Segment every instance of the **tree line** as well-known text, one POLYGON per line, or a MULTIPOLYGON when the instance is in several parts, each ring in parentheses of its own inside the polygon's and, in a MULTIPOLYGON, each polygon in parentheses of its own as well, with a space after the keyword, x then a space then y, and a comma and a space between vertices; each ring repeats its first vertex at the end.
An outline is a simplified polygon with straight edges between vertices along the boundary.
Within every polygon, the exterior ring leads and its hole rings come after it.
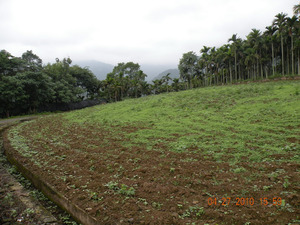
POLYGON ((72 65, 72 61, 69 57, 62 60, 56 59, 55 63, 43 65, 41 58, 35 54, 31 50, 23 53, 21 57, 15 57, 5 50, 0 50, 0 117, 8 117, 12 115, 25 114, 38 112, 38 108, 48 108, 50 107, 42 107, 49 104, 63 104, 80 102, 84 99, 104 99, 109 102, 114 101, 119 101, 125 98, 135 98, 151 94, 151 85, 145 81, 146 74, 140 68, 140 64, 131 62, 121 63, 114 67, 112 72, 108 74, 105 80, 98 80, 94 74, 87 68, 83 68, 77 65, 72 65))
POLYGON ((203 46, 198 55, 194 52, 186 52, 181 58, 178 66, 181 78, 186 82, 188 88, 218 84, 223 83, 232 83, 238 81, 250 79, 251 80, 262 79, 277 75, 296 74, 300 75, 300 30, 299 13, 300 3, 294 7, 294 17, 288 17, 287 14, 281 13, 277 14, 271 25, 266 27, 265 31, 254 29, 247 35, 245 40, 239 38, 237 34, 234 34, 229 38, 227 43, 218 48, 203 46))
POLYGON ((193 52, 184 53, 180 61, 178 67, 180 74, 180 78, 171 78, 169 73, 160 79, 154 80, 150 83, 145 82, 144 78, 146 75, 140 70, 139 64, 129 63, 121 63, 116 66, 103 82, 103 91, 110 100, 117 101, 121 100, 127 97, 139 97, 144 95, 155 94, 172 91, 178 91, 203 86, 225 84, 248 80, 267 79, 271 76, 293 74, 291 75, 300 74, 300 32, 299 11, 300 7, 298 3, 294 8, 295 15, 290 18, 285 13, 280 13, 276 15, 272 25, 268 26, 264 32, 253 28, 244 41, 234 33, 227 43, 218 48, 204 46, 200 51, 200 56, 193 52))
POLYGON ((55 63, 43 65, 42 59, 31 51, 27 51, 20 57, 13 56, 5 50, 0 50, 0 116, 10 117, 11 113, 17 114, 34 113, 40 107, 46 104, 59 104, 77 102, 87 99, 94 99, 101 98, 110 101, 120 101, 127 98, 136 98, 152 94, 159 94, 164 92, 177 91, 204 86, 233 83, 245 80, 253 80, 269 78, 270 76, 292 74, 300 74, 300 24, 299 20, 300 4, 294 7, 295 15, 291 18, 282 12, 276 15, 272 25, 268 26, 264 32, 253 28, 244 41, 234 33, 227 43, 218 48, 203 46, 198 55, 194 52, 185 52, 179 62, 178 68, 180 72, 180 78, 171 78, 170 73, 150 83, 145 81, 146 74, 141 69, 138 63, 128 62, 119 63, 114 67, 112 72, 107 74, 106 79, 101 81, 87 68, 83 68, 77 65, 72 65, 71 58, 56 59, 55 63))
POLYGON ((48 103, 67 103, 80 101, 84 98, 93 98, 97 97, 100 83, 92 72, 86 68, 82 68, 76 65, 71 66, 72 61, 69 57, 62 60, 56 59, 55 63, 49 64, 43 66, 42 61, 38 56, 31 51, 27 51, 20 57, 15 57, 5 50, 0 50, 0 115, 9 117, 12 111, 16 114, 35 113, 39 107, 48 103))

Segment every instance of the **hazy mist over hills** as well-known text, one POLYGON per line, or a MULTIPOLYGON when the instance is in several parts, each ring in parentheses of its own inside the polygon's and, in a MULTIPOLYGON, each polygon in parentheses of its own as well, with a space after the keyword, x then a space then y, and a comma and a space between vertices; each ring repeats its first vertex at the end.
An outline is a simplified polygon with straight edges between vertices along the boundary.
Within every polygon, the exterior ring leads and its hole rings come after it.
MULTIPOLYGON (((106 79, 106 75, 112 71, 115 65, 105 63, 95 60, 82 60, 78 61, 74 60, 72 64, 74 65, 78 65, 82 67, 88 67, 95 75, 99 80, 103 80, 106 79)), ((163 71, 169 70, 171 68, 176 68, 176 66, 172 65, 162 65, 140 64, 141 68, 146 75, 147 73, 146 81, 150 81, 157 78, 162 72, 163 71)), ((173 73, 172 74, 175 72, 172 69, 173 73)), ((163 75, 161 76, 163 76, 167 74, 167 73, 163 75)))
POLYGON ((151 81, 161 74, 164 71, 168 70, 172 68, 176 68, 178 66, 170 65, 153 65, 147 64, 145 65, 141 65, 141 68, 146 75, 147 73, 146 81, 151 81))
POLYGON ((88 67, 94 74, 99 80, 103 80, 106 79, 106 75, 112 71, 114 67, 113 65, 109 64, 94 60, 84 60, 82 61, 73 61, 74 66, 75 65, 78 65, 82 67, 88 67))
POLYGON ((180 77, 179 70, 177 69, 170 69, 166 70, 161 73, 157 76, 152 79, 153 80, 160 79, 164 76, 166 76, 169 72, 170 74, 170 78, 175 79, 173 78, 178 78, 180 77))

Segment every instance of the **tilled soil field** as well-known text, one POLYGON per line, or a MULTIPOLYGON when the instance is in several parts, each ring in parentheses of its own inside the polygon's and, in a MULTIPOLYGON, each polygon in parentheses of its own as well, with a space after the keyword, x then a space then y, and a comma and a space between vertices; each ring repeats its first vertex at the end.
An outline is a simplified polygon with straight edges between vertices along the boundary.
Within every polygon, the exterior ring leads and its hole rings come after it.
POLYGON ((71 219, 70 215, 62 210, 49 200, 39 191, 33 187, 31 183, 20 174, 15 167, 8 162, 3 150, 3 143, 2 134, 4 130, 11 126, 23 121, 28 121, 37 118, 36 116, 30 116, 28 117, 23 117, 11 119, 5 119, 0 121, 0 200, 0 224, 7 225, 23 224, 30 225, 34 224, 37 225, 54 225, 71 224, 76 225, 77 223, 71 219))
MULTIPOLYGON (((99 224, 289 224, 299 224, 300 207, 299 164, 292 162, 287 163, 261 162, 253 164, 245 159, 235 165, 234 170, 227 160, 234 150, 227 149, 228 155, 223 156, 224 160, 217 161, 209 154, 195 154, 192 146, 182 153, 169 151, 166 143, 171 140, 162 139, 150 151, 146 146, 133 144, 129 147, 123 145, 124 141, 130 141, 126 135, 148 127, 130 126, 119 126, 114 129, 107 129, 98 125, 70 123, 60 116, 52 116, 24 123, 6 132, 5 141, 15 147, 9 149, 14 155, 16 159, 48 183, 74 203, 84 209, 86 213, 96 218, 99 224)), ((289 159, 298 153, 292 150, 284 154, 271 156, 275 159, 289 159)), ((295 138, 291 143, 298 142, 295 138)))

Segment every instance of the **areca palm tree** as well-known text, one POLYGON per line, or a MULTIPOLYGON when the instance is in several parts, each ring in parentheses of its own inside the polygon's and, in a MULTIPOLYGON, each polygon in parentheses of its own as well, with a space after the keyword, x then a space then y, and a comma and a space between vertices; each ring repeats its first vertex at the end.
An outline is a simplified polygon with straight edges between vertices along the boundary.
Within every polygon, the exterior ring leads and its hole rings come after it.
POLYGON ((235 70, 235 78, 237 81, 237 52, 238 46, 241 41, 241 39, 239 38, 237 38, 237 34, 233 34, 231 38, 227 40, 229 41, 227 42, 232 42, 232 46, 231 44, 232 49, 234 52, 234 56, 235 60, 234 64, 235 70))
POLYGON ((273 36, 277 29, 275 26, 267 26, 266 29, 265 33, 270 39, 271 44, 272 58, 272 73, 274 77, 275 74, 275 68, 274 53, 274 39, 273 41, 274 36, 273 36))
POLYGON ((249 79, 254 79, 255 77, 255 69, 254 67, 256 58, 255 55, 255 49, 250 47, 248 47, 245 51, 245 56, 246 54, 245 61, 245 65, 247 66, 248 78, 249 79))
POLYGON ((161 93, 161 88, 163 81, 161 79, 157 79, 152 81, 153 83, 152 88, 154 92, 154 94, 158 94, 161 93))
POLYGON ((221 79, 222 83, 226 83, 228 82, 227 73, 229 67, 228 66, 229 63, 227 61, 230 57, 228 55, 229 49, 229 45, 227 44, 222 46, 218 49, 217 50, 217 60, 218 60, 220 65, 219 68, 221 69, 221 73, 222 77, 221 79))
POLYGON ((295 16, 291 17, 293 18, 287 18, 287 23, 289 31, 289 35, 291 38, 291 49, 292 57, 291 55, 292 61, 292 74, 294 74, 294 38, 293 40, 294 33, 294 29, 297 21, 297 17, 295 16))
POLYGON ((201 56, 201 62, 202 60, 201 64, 205 67, 204 70, 205 68, 204 79, 204 85, 207 85, 207 83, 209 72, 209 52, 211 48, 212 47, 202 46, 204 47, 200 50, 201 56))
POLYGON ((175 78, 171 80, 173 81, 172 85, 174 91, 175 89, 176 93, 179 89, 179 78, 175 78))
POLYGON ((286 19, 287 15, 288 14, 280 13, 276 15, 274 20, 273 23, 276 27, 277 26, 281 41, 281 53, 282 69, 282 75, 284 75, 284 56, 283 39, 283 34, 286 23, 286 19))
MULTIPOLYGON (((259 62, 261 59, 261 54, 259 52, 261 48, 261 33, 260 31, 256 29, 252 29, 252 30, 247 37, 247 39, 250 45, 254 50, 255 48, 255 55, 257 64, 256 65, 256 75, 259 76, 259 62)), ((253 77, 256 78, 256 76, 253 77)), ((260 64, 261 66, 261 61, 260 64)))
POLYGON ((180 60, 178 67, 180 74, 180 78, 187 82, 187 88, 192 88, 191 81, 196 74, 195 65, 197 64, 198 58, 196 54, 194 52, 190 51, 190 52, 183 54, 183 56, 180 60))
POLYGON ((298 4, 294 6, 293 9, 295 15, 299 15, 300 13, 300 4, 298 4))
POLYGON ((168 94, 169 90, 169 81, 173 79, 171 78, 170 77, 170 73, 166 74, 166 75, 162 77, 163 83, 165 83, 167 91, 168 94))

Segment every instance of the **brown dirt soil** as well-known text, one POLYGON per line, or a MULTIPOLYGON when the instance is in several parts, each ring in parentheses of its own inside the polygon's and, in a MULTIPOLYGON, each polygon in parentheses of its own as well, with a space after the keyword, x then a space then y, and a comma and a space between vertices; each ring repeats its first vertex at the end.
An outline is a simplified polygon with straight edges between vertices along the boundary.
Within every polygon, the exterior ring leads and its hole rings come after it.
POLYGON ((62 224, 48 211, 36 200, 30 196, 30 192, 23 187, 10 173, 8 173, 4 165, 0 162, 0 200, 1 198, 0 207, 0 224, 4 224, 8 225, 15 224, 29 224, 44 225, 48 224, 55 225, 62 224))
POLYGON ((38 118, 36 116, 28 116, 30 117, 25 117, 1 120, 0 123, 0 200, 0 224, 7 225, 21 224, 32 225, 32 224, 39 225, 61 225, 65 222, 60 218, 64 216, 64 221, 76 224, 68 215, 51 202, 48 200, 31 185, 28 180, 24 179, 21 175, 7 160, 3 152, 3 145, 2 134, 5 129, 19 122, 27 121, 38 118), (40 197, 32 197, 33 192, 34 194, 40 197))
MULTIPOLYGON (((34 159, 22 156, 18 151, 13 150, 17 159, 41 177, 45 178, 57 190, 98 220, 100 224, 246 224, 276 224, 299 223, 300 207, 299 164, 291 163, 283 164, 266 162, 253 164, 242 162, 233 168, 227 163, 217 163, 211 157, 193 153, 175 153, 168 151, 163 143, 157 145, 154 150, 147 150, 145 146, 123 147, 122 142, 126 141, 122 135, 122 128, 119 128, 119 136, 111 137, 112 130, 107 130, 95 125, 82 125, 74 124, 66 126, 63 120, 54 120, 50 117, 32 122, 23 127, 22 135, 26 137, 28 146, 37 152, 34 159), (217 200, 216 204, 208 205, 209 198, 217 200), (249 202, 250 198, 255 201, 253 205, 249 202), (247 203, 243 203, 241 198, 245 198, 247 203), (273 172, 278 176, 270 176, 273 172)), ((139 128, 126 126, 124 132, 131 132, 139 128)), ((9 141, 6 133, 5 141, 9 141)), ((280 157, 274 154, 274 158, 280 157)))

